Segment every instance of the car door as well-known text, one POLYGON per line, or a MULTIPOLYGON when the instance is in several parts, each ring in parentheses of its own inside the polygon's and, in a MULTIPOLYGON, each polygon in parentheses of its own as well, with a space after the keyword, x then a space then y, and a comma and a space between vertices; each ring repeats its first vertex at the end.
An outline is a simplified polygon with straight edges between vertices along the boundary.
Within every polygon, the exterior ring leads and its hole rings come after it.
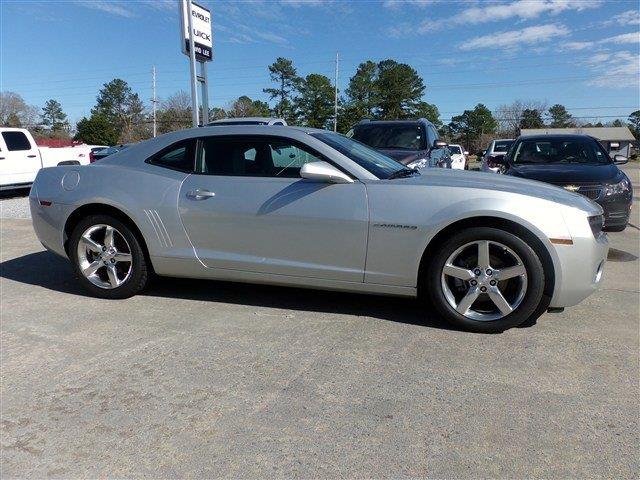
POLYGON ((207 267, 262 273, 358 282, 363 282, 368 228, 368 215, 365 186, 358 181, 347 184, 321 183, 299 178, 300 167, 306 163, 326 159, 304 145, 283 137, 248 136, 204 137, 200 143, 197 173, 189 176, 183 183, 179 196, 179 210, 184 227, 199 259, 207 267))
POLYGON ((37 147, 32 143, 24 132, 17 130, 5 130, 1 132, 0 151, 0 184, 4 185, 29 183, 33 182, 38 171, 41 167, 40 156, 37 147))

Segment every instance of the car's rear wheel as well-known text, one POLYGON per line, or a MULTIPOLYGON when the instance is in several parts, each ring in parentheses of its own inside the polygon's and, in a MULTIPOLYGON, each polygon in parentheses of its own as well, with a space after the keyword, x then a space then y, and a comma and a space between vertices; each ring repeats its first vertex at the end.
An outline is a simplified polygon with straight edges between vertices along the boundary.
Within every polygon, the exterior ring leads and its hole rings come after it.
POLYGON ((69 255, 75 272, 83 286, 94 295, 102 298, 117 299, 132 297, 145 287, 148 277, 148 269, 146 259, 139 240, 129 227, 119 220, 107 215, 92 215, 80 221, 71 234, 69 245, 69 255))
POLYGON ((426 288, 434 306, 447 321, 463 329, 489 333, 499 332, 532 320, 543 297, 545 277, 542 264, 536 252, 518 236, 496 228, 473 228, 461 231, 454 235, 435 253, 427 268, 426 288))

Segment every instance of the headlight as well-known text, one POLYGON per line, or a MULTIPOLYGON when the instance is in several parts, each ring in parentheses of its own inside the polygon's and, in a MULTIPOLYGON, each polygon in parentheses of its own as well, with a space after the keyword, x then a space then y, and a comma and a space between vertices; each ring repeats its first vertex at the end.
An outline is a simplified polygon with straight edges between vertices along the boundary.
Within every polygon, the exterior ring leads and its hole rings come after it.
POLYGON ((418 159, 412 162, 407 165, 408 168, 419 169, 420 169, 424 168, 428 166, 428 159, 426 158, 421 158, 423 159, 418 159))
POLYGON ((630 182, 626 176, 623 180, 618 183, 614 184, 604 185, 604 195, 607 196, 622 194, 630 190, 630 182))

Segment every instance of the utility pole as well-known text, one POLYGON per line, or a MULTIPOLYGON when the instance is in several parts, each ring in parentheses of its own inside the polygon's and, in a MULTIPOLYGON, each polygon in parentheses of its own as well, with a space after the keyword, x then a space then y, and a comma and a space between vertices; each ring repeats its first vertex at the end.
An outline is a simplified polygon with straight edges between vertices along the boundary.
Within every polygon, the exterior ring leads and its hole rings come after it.
POLYGON ((338 108, 338 84, 339 62, 339 52, 336 53, 335 72, 334 85, 335 89, 334 96, 334 132, 338 131, 337 130, 338 108))
POLYGON ((192 10, 192 0, 187 0, 187 11, 189 35, 189 51, 190 61, 191 83, 192 109, 192 119, 193 127, 199 127, 199 121, 198 94, 196 64, 195 49, 193 33, 192 10))
POLYGON ((157 99, 156 98, 156 73, 155 64, 152 67, 152 102, 153 124, 153 135, 154 139, 157 135, 156 108, 157 99))

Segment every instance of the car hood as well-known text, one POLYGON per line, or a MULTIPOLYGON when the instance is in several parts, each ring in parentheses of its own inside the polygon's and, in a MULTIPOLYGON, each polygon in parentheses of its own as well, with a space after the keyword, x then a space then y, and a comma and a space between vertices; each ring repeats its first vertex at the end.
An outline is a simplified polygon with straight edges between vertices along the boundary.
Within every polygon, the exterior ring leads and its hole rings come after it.
POLYGON ((378 148, 377 150, 382 153, 405 165, 407 165, 412 162, 421 158, 424 158, 427 154, 423 151, 408 150, 398 149, 390 149, 378 148))
POLYGON ((395 182, 402 182, 408 184, 439 186, 455 188, 468 188, 486 191, 499 191, 535 197, 555 202, 589 211, 595 208, 599 209, 596 204, 582 195, 567 191, 562 188, 536 181, 508 176, 482 172, 447 169, 426 169, 419 175, 393 180, 395 182))
POLYGON ((619 170, 614 164, 598 165, 556 164, 537 164, 535 165, 511 165, 507 171, 506 175, 530 179, 555 184, 573 184, 571 183, 584 184, 597 183, 597 184, 613 182, 619 175, 619 170))

